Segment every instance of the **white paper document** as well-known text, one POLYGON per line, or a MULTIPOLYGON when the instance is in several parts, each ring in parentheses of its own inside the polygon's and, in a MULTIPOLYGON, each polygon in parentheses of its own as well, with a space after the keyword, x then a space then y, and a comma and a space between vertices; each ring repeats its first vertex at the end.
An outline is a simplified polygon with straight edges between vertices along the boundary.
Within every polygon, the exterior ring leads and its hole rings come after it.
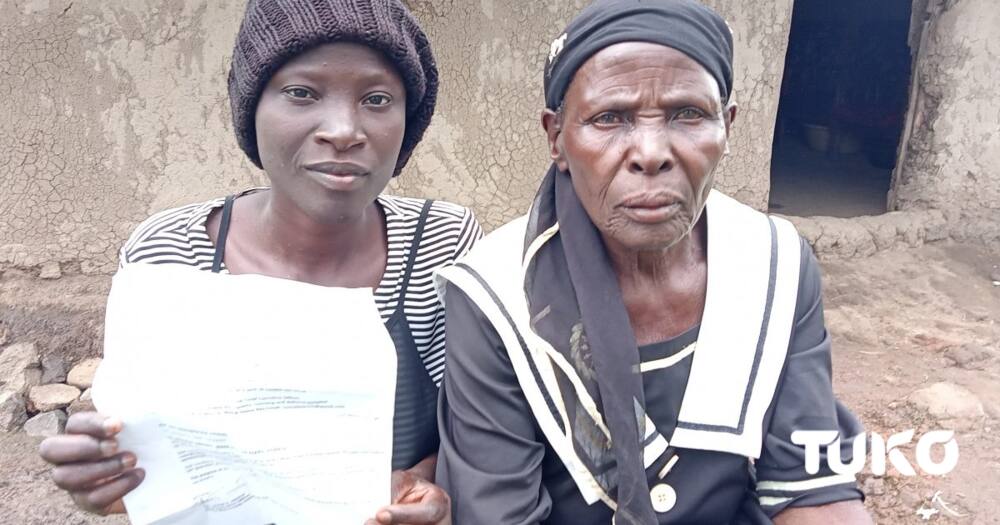
POLYGON ((128 264, 115 276, 107 308, 104 359, 96 376, 92 398, 100 413, 121 418, 125 425, 119 437, 120 449, 134 451, 147 475, 141 485, 124 499, 132 524, 217 525, 361 524, 389 501, 396 359, 393 343, 382 322, 370 289, 329 288, 262 276, 217 274, 171 265, 128 264))

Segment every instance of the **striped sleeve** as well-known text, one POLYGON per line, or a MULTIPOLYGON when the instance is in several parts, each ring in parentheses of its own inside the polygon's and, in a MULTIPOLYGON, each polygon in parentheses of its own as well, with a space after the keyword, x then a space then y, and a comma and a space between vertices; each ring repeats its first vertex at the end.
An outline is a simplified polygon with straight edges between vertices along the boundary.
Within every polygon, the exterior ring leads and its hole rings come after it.
POLYGON ((211 210, 219 204, 215 200, 166 210, 155 214, 138 225, 120 250, 119 257, 119 267, 134 263, 163 264, 178 264, 195 267, 205 270, 211 269, 214 248, 210 239, 204 229, 204 222, 211 210))
POLYGON ((834 396, 832 382, 831 343, 824 324, 819 268, 810 248, 803 241, 802 272, 796 318, 785 370, 773 403, 762 455, 756 464, 756 490, 762 508, 771 517, 790 507, 808 507, 864 498, 853 475, 838 475, 830 469, 826 455, 827 447, 821 447, 820 469, 811 475, 806 469, 804 446, 792 443, 791 434, 798 430, 837 431, 841 439, 840 456, 844 464, 851 463, 853 437, 863 433, 862 425, 834 396))
MULTIPOLYGON (((445 366, 445 319, 443 307, 437 295, 433 277, 435 271, 452 263, 467 252, 483 234, 481 227, 470 209, 443 201, 434 201, 430 210, 414 264, 404 303, 405 313, 420 356, 429 374, 436 384, 440 386, 445 366)), ((396 204, 399 208, 418 212, 423 200, 397 198, 396 204)))

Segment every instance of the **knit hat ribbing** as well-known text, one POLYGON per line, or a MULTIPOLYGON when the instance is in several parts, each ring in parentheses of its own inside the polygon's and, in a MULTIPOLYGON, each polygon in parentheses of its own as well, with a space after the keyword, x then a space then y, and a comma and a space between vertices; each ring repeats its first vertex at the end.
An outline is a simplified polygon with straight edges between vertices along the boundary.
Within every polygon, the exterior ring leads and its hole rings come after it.
POLYGON ((273 74, 284 64, 295 56, 321 44, 343 41, 366 45, 381 52, 395 65, 407 91, 406 128, 394 176, 404 167, 429 124, 435 108, 439 73, 427 38, 408 9, 398 0, 249 0, 236 40, 229 77, 229 94, 235 131, 239 145, 256 166, 262 167, 257 146, 255 122, 256 109, 262 92, 273 74))

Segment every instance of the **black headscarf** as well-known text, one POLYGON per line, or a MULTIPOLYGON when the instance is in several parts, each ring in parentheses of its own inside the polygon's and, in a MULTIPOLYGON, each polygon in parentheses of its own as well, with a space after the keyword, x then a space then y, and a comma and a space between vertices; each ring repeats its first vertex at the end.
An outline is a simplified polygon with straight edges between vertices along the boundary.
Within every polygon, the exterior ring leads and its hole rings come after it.
POLYGON ((714 77, 720 88, 723 102, 728 102, 733 86, 733 39, 731 30, 723 18, 711 9, 693 0, 597 0, 572 20, 563 35, 552 44, 546 65, 544 86, 546 106, 553 110, 558 108, 576 72, 589 58, 602 49, 621 42, 646 42, 659 44, 679 50, 699 63, 714 77))
MULTIPOLYGON (((576 195, 569 175, 551 166, 534 200, 526 238, 526 248, 556 224, 560 232, 543 245, 529 263, 525 286, 533 330, 567 358, 599 408, 611 440, 585 409, 565 377, 560 377, 563 402, 573 425, 574 448, 604 489, 617 502, 616 521, 617 525, 656 523, 644 466, 643 441, 652 429, 646 429, 645 405, 638 350, 615 274, 599 234, 576 195)), ((693 0, 597 0, 572 21, 562 36, 553 42, 545 73, 546 107, 557 110, 577 70, 595 53, 616 43, 640 41, 660 44, 683 52, 703 66, 717 81, 723 101, 727 102, 732 91, 733 36, 725 21, 715 12, 693 0)))

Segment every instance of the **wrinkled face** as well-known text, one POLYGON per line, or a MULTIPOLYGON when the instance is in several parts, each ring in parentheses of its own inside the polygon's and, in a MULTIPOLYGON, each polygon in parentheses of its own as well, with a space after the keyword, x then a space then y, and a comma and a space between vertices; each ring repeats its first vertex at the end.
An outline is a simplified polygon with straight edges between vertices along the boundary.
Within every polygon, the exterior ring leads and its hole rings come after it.
POLYGON ((275 73, 263 91, 256 112, 257 141, 261 160, 274 189, 309 214, 332 221, 348 220, 359 215, 382 191, 392 177, 402 144, 406 117, 405 87, 397 71, 382 54, 366 46, 350 43, 331 43, 314 48, 292 59, 275 73))
POLYGON ((549 111, 542 118, 549 137, 552 156, 560 170, 569 172, 578 197, 607 244, 630 250, 661 250, 669 247, 689 233, 700 216, 712 186, 714 170, 726 151, 729 125, 735 115, 735 108, 724 108, 716 81, 700 64, 677 50, 656 44, 631 42, 612 45, 594 55, 579 69, 567 91, 560 115, 549 111))

